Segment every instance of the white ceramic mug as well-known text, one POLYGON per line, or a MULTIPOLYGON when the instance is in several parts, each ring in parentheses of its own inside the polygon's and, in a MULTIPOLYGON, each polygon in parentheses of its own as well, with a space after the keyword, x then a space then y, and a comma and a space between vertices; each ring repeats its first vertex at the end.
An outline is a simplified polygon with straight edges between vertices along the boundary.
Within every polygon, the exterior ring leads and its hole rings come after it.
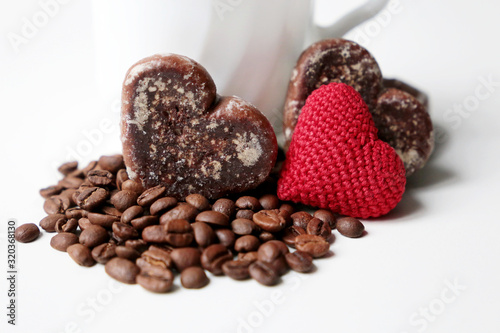
POLYGON ((369 0, 363 5, 344 16, 328 27, 320 28, 313 23, 314 0, 93 0, 93 25, 95 40, 97 81, 100 90, 107 99, 120 95, 122 81, 128 68, 138 60, 156 53, 176 53, 188 56, 202 64, 212 76, 221 95, 237 95, 255 104, 269 119, 279 133, 281 127, 283 102, 291 72, 302 50, 311 43, 324 38, 340 37, 355 26, 372 17, 385 6, 388 0, 369 0))

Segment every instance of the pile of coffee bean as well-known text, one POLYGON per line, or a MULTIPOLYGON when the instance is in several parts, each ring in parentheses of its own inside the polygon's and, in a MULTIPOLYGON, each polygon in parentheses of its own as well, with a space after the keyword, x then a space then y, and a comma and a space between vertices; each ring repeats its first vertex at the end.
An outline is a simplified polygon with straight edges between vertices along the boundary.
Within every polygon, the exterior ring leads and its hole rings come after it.
MULTIPOLYGON (((77 162, 64 163, 58 170, 65 176, 58 184, 40 190, 40 194, 45 198, 44 209, 48 215, 40 221, 40 225, 47 233, 58 232, 49 242, 54 249, 67 252, 77 264, 89 267, 97 263, 105 265, 105 272, 120 282, 140 285, 151 292, 167 292, 172 288, 175 273, 179 273, 181 284, 186 288, 201 288, 209 283, 206 270, 214 275, 225 275, 237 280, 252 278, 264 285, 270 286, 278 283, 281 276, 291 269, 298 272, 309 272, 313 267, 313 259, 328 255, 333 238, 332 230, 336 228, 343 235, 350 237, 360 237, 364 231, 364 226, 359 220, 348 217, 338 218, 328 210, 318 210, 312 215, 305 211, 297 211, 292 204, 280 202, 276 194, 276 179, 272 176, 255 190, 232 197, 222 198, 212 202, 200 194, 191 194, 182 201, 165 195, 167 189, 163 185, 144 190, 140 184, 129 179, 121 155, 103 156, 79 170, 77 162), (291 253, 289 247, 297 249, 291 253)), ((40 232, 35 224, 29 223, 16 228, 15 237, 20 242, 29 242, 35 240, 40 232)))

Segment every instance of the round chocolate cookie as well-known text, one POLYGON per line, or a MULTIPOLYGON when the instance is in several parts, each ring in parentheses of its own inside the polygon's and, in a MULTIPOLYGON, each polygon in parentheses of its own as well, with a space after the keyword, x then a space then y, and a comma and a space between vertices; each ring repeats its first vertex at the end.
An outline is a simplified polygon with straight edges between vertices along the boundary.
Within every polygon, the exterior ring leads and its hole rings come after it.
POLYGON ((377 97, 382 89, 382 75, 378 64, 368 51, 356 43, 342 39, 328 39, 313 44, 301 54, 292 75, 289 85, 284 107, 284 131, 287 148, 288 147, 301 110, 308 96, 320 86, 334 82, 350 85, 360 94, 371 111, 375 108, 377 97))
POLYGON ((432 152, 434 147, 434 136, 432 123, 426 108, 416 97, 405 91, 393 88, 388 88, 378 98, 376 107, 372 112, 373 118, 378 131, 379 138, 393 147, 404 163, 407 177, 424 166, 432 152))

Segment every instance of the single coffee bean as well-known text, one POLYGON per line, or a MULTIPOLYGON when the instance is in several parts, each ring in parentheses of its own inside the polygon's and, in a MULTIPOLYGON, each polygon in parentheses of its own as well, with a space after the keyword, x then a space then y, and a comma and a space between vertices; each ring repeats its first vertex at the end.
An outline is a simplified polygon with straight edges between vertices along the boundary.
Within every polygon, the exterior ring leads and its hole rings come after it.
POLYGON ((110 172, 106 170, 93 170, 88 172, 87 177, 88 181, 93 185, 99 187, 107 186, 111 184, 113 182, 114 178, 113 174, 110 172))
POLYGON ((324 256, 329 251, 330 245, 325 239, 319 236, 306 234, 297 236, 295 242, 295 246, 298 250, 303 251, 309 253, 312 257, 317 258, 324 256))
POLYGON ((186 268, 182 271, 181 276, 181 283, 184 288, 191 289, 197 289, 201 288, 205 286, 210 282, 203 268, 195 266, 186 268))
POLYGON ((126 180, 122 183, 121 190, 126 190, 135 192, 139 194, 141 194, 142 193, 144 189, 141 183, 130 179, 129 179, 127 180, 126 180))
POLYGON ((219 212, 224 214, 230 218, 232 217, 235 211, 236 207, 234 201, 233 201, 229 199, 221 198, 216 201, 212 206, 212 210, 215 211, 219 212))
POLYGON ((114 206, 106 204, 100 208, 100 212, 101 212, 108 215, 116 216, 117 218, 121 218, 122 212, 117 209, 114 206))
POLYGON ((288 249, 285 244, 286 249, 286 253, 285 250, 276 242, 278 241, 270 241, 261 245, 258 249, 258 260, 261 261, 270 263, 277 259, 278 257, 282 256, 288 252, 288 249))
POLYGON ((307 226, 307 233, 313 235, 317 235, 322 237, 326 239, 331 235, 331 229, 328 223, 321 220, 317 218, 312 218, 309 222, 307 226))
POLYGON ((142 230, 148 226, 158 224, 159 220, 158 216, 152 215, 145 215, 147 216, 138 217, 132 220, 131 223, 134 228, 138 230, 142 230))
POLYGON ((240 210, 249 209, 247 210, 257 211, 261 209, 262 209, 262 207, 258 199, 254 197, 250 196, 242 196, 236 200, 235 204, 240 210))
POLYGON ((163 214, 160 218, 160 224, 165 224, 172 220, 181 219, 194 222, 195 217, 198 215, 199 211, 193 206, 187 203, 179 203, 177 206, 163 214))
POLYGON ((287 211, 291 216, 295 211, 295 210, 293 206, 289 204, 285 203, 283 203, 279 208, 280 211, 287 211))
POLYGON ((78 224, 80 228, 82 231, 86 229, 88 227, 92 225, 93 225, 88 218, 81 218, 78 220, 78 224))
POLYGON ((66 189, 75 189, 79 188, 82 183, 83 183, 83 179, 79 178, 80 177, 67 176, 58 182, 59 187, 60 186, 61 186, 66 189))
POLYGON ((136 250, 132 248, 126 246, 120 245, 121 246, 116 246, 115 253, 116 251, 116 256, 122 258, 135 262, 135 260, 141 256, 141 254, 136 250))
POLYGON ((171 245, 175 247, 184 247, 189 245, 194 239, 193 230, 191 226, 187 220, 178 219, 170 221, 164 225, 165 231, 166 233, 165 238, 167 242, 171 245))
POLYGON ((43 229, 48 232, 55 232, 55 225, 59 222, 57 221, 62 219, 65 223, 66 219, 66 218, 64 214, 50 214, 41 220, 39 224, 42 228, 43 229))
POLYGON ((289 267, 284 256, 280 256, 273 261, 269 263, 272 268, 276 271, 279 276, 281 276, 287 273, 289 269, 289 267))
POLYGON ((291 269, 295 271, 305 273, 303 272, 308 272, 312 269, 313 265, 313 258, 309 253, 301 251, 294 251, 296 252, 286 254, 285 257, 286 260, 288 265, 291 269))
POLYGON ((293 213, 291 216, 293 225, 301 228, 305 230, 307 230, 307 225, 312 218, 312 216, 308 213, 304 211, 298 211, 300 212, 293 213))
POLYGON ((119 222, 116 222, 112 224, 113 237, 121 243, 123 243, 127 240, 129 239, 133 239, 138 237, 138 232, 133 226, 119 222))
POLYGON ((78 226, 78 222, 76 218, 72 218, 68 219, 58 219, 56 222, 55 226, 55 230, 57 233, 66 232, 72 233, 75 232, 78 226))
POLYGON ((143 229, 142 234, 142 239, 147 242, 156 243, 165 243, 167 234, 164 225, 152 225, 143 229))
POLYGON ((116 177, 116 185, 118 189, 118 190, 122 190, 122 186, 123 182, 129 179, 126 169, 121 169, 117 172, 116 177))
POLYGON ((93 170, 96 169, 102 169, 98 166, 98 162, 96 161, 92 161, 88 163, 87 166, 82 169, 82 172, 85 177, 87 176, 88 172, 93 170))
POLYGON ((140 253, 144 252, 147 248, 148 244, 142 239, 130 239, 125 242, 125 246, 132 248, 136 250, 140 253))
POLYGON ((130 207, 135 205, 136 202, 138 197, 137 193, 132 191, 122 190, 123 191, 119 191, 113 195, 112 195, 110 200, 114 207, 121 212, 123 212, 130 207))
POLYGON ((231 223, 231 228, 234 233, 238 235, 248 235, 256 231, 260 230, 260 229, 252 220, 239 218, 234 220, 231 223))
POLYGON ((194 234, 194 238, 199 247, 204 248, 205 248, 212 244, 216 242, 216 236, 212 228, 207 224, 203 222, 195 222, 191 224, 191 226, 194 234))
POLYGON ((78 162, 76 161, 70 161, 72 162, 68 162, 64 163, 58 167, 58 171, 65 176, 69 174, 78 168, 78 162))
POLYGON ((222 213, 216 211, 212 211, 208 210, 210 211, 204 211, 200 213, 196 216, 195 221, 200 222, 204 222, 210 225, 215 226, 228 226, 229 224, 229 220, 228 216, 222 213))
POLYGON ((202 195, 198 194, 189 194, 185 199, 185 201, 193 206, 200 211, 204 211, 208 209, 209 209, 210 204, 207 198, 202 195))
POLYGON ((222 266, 223 273, 233 279, 238 280, 242 280, 250 278, 249 271, 249 267, 252 262, 245 260, 231 260, 225 262, 222 266))
POLYGON ((246 235, 237 239, 234 246, 235 251, 240 252, 249 252, 258 250, 261 243, 258 238, 252 235, 246 235))
POLYGON ((81 208, 88 211, 92 211, 100 206, 104 204, 107 199, 109 194, 108 191, 102 188, 94 187, 89 187, 80 192, 76 199, 77 205, 81 208))
POLYGON ((102 156, 99 158, 98 165, 103 169, 111 172, 112 173, 117 173, 119 170, 124 168, 124 165, 123 156, 119 154, 115 154, 117 155, 106 156, 102 156))
POLYGON ((250 263, 258 260, 258 252, 256 251, 252 251, 250 252, 244 253, 242 252, 238 253, 237 259, 240 260, 249 261, 250 263))
POLYGON ((114 257, 105 264, 105 270, 108 275, 117 280, 123 283, 130 284, 136 284, 136 277, 140 271, 139 267, 129 260, 122 258, 114 257))
POLYGON ((116 245, 112 243, 104 243, 100 245, 99 245, 92 249, 91 254, 93 259, 97 262, 101 264, 105 264, 112 258, 116 256, 116 245))
POLYGON ((259 199, 262 209, 267 210, 279 209, 280 205, 279 199, 276 195, 272 194, 266 194, 259 198, 259 199))
POLYGON ((78 236, 72 233, 61 232, 52 237, 50 243, 51 247, 59 251, 65 252, 69 246, 78 243, 78 236))
POLYGON ((312 216, 321 220, 326 223, 328 223, 330 227, 332 230, 336 228, 336 218, 334 214, 331 211, 322 209, 315 211, 314 215, 312 216))
POLYGON ((86 267, 90 267, 94 265, 95 263, 94 259, 92 258, 90 249, 82 244, 77 243, 72 245, 68 246, 66 250, 70 257, 79 265, 86 267))
POLYGON ((136 262, 138 266, 142 269, 146 269, 152 266, 160 266, 164 268, 168 268, 170 269, 174 267, 173 261, 171 257, 170 252, 165 249, 154 246, 150 246, 148 250, 142 253, 140 258, 138 258, 136 262))
POLYGON ((284 217, 279 214, 279 210, 262 210, 258 212, 253 215, 253 220, 257 226, 266 231, 273 232, 277 232, 284 229, 286 226, 286 221, 284 217))
POLYGON ((202 253, 196 248, 188 247, 181 248, 174 248, 170 254, 175 266, 179 272, 182 272, 185 268, 193 266, 201 266, 200 258, 202 253))
POLYGON ((46 199, 50 197, 55 195, 60 194, 63 189, 63 187, 59 185, 54 185, 41 189, 39 192, 42 197, 46 199))
POLYGON ((174 275, 169 269, 157 266, 149 268, 145 270, 141 270, 139 274, 136 277, 136 282, 144 288, 149 291, 157 293, 163 293, 167 292, 171 289, 173 285, 174 275))
POLYGON ((134 219, 140 216, 144 213, 144 209, 143 207, 138 205, 135 205, 128 208, 122 213, 121 218, 121 222, 124 223, 129 223, 134 219))
POLYGON ((64 212, 67 219, 75 218, 77 220, 83 217, 86 217, 87 213, 83 210, 77 207, 72 207, 74 208, 70 208, 64 212))
POLYGON ((271 286, 277 284, 279 280, 279 275, 275 268, 271 266, 271 264, 265 262, 259 261, 254 261, 249 267, 249 273, 251 277, 261 284, 267 286, 271 286))
POLYGON ((59 214, 64 213, 66 209, 70 208, 70 203, 68 199, 66 197, 62 197, 59 195, 55 195, 57 196, 53 196, 46 199, 43 206, 44 211, 48 214, 59 214))
POLYGON ((252 220, 253 218, 254 212, 251 210, 238 210, 236 213, 236 218, 239 219, 247 219, 252 220))
POLYGON ((23 224, 16 228, 14 235, 15 240, 22 243, 26 243, 31 242, 35 240, 39 237, 40 233, 40 231, 37 225, 33 223, 25 223, 27 224, 23 224))
POLYGON ((87 247, 92 248, 108 241, 109 237, 108 232, 102 227, 98 225, 91 225, 81 232, 79 240, 81 244, 87 247))
POLYGON ((117 222, 121 219, 120 218, 116 216, 103 214, 93 212, 89 212, 87 217, 92 224, 95 225, 102 226, 102 227, 110 229, 111 228, 113 223, 117 222))
POLYGON ((160 198, 153 203, 150 207, 150 214, 153 215, 162 215, 162 214, 176 206, 178 202, 176 198, 170 197, 162 197, 164 198, 160 198))
POLYGON ((154 187, 153 187, 146 190, 138 197, 137 202, 140 206, 149 206, 153 203, 158 199, 163 196, 166 190, 165 186, 159 185, 154 187))
POLYGON ((233 248, 236 240, 236 236, 234 232, 228 229, 217 229, 216 228, 215 233, 220 244, 224 246, 229 249, 233 248))
POLYGON ((275 235, 271 233, 266 231, 262 231, 259 235, 259 240, 263 243, 276 239, 275 235))
POLYGON ((342 217, 337 220, 336 227, 339 232, 343 235, 347 237, 353 238, 357 238, 362 236, 364 231, 364 226, 358 219, 350 217, 342 217))
POLYGON ((285 229, 282 237, 282 241, 287 245, 293 247, 295 247, 295 240, 298 235, 302 235, 307 233, 306 232, 303 228, 293 225, 285 229))
POLYGON ((201 261, 202 267, 210 272, 215 275, 222 275, 222 265, 225 261, 232 260, 233 256, 229 250, 224 246, 220 244, 213 244, 203 250, 201 257, 201 261))

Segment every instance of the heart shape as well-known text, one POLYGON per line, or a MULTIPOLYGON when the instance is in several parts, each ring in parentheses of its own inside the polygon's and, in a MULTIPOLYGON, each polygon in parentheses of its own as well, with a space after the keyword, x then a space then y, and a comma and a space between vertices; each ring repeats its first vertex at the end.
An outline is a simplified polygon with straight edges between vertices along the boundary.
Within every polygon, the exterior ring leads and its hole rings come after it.
POLYGON ((404 192, 406 181, 403 162, 389 145, 378 139, 377 130, 367 106, 358 92, 348 85, 341 83, 330 83, 319 88, 308 97, 299 117, 278 183, 278 195, 281 200, 288 200, 331 210, 340 214, 360 218, 377 217, 385 214, 394 208, 401 199, 404 192))
POLYGON ((240 192, 256 187, 266 179, 275 163, 277 152, 277 142, 272 126, 262 113, 249 103, 237 97, 221 97, 216 94, 216 86, 207 71, 198 63, 184 56, 170 54, 156 55, 143 59, 130 68, 126 75, 123 87, 122 100, 121 132, 124 160, 129 177, 134 180, 139 180, 146 189, 161 184, 167 188, 166 195, 181 199, 192 193, 200 193, 208 198, 213 199, 232 193, 240 192))

